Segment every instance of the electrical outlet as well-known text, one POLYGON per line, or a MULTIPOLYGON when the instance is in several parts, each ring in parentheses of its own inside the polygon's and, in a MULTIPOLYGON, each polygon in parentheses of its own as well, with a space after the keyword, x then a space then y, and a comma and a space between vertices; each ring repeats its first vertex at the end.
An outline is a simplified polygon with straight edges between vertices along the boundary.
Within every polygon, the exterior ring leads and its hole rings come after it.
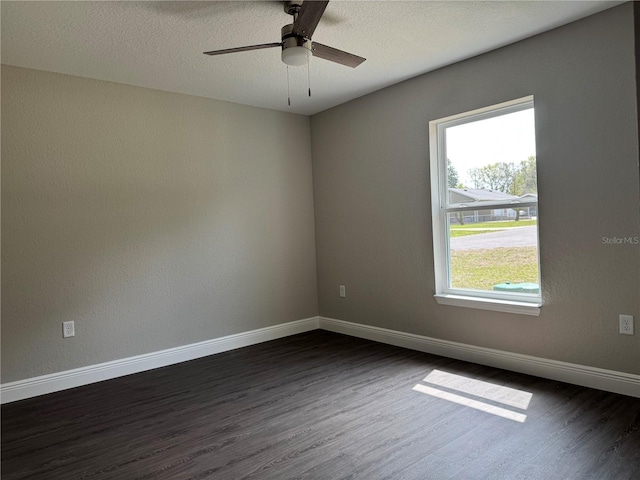
POLYGON ((63 337, 66 338, 75 336, 75 334, 74 321, 65 321, 67 322, 63 322, 63 337))
POLYGON ((631 315, 619 315, 619 334, 634 335, 634 317, 631 315))
POLYGON ((346 287, 344 285, 340 285, 339 288, 339 296, 344 298, 345 296, 346 298, 346 287))

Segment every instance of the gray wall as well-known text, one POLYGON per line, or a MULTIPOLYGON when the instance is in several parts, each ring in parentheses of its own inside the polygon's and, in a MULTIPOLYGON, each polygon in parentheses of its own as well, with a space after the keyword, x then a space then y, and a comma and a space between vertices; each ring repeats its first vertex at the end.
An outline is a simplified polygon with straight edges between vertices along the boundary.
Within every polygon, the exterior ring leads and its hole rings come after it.
POLYGON ((173 347, 317 315, 317 300, 309 121, 307 117, 87 79, 2 66, 2 383, 173 347), (76 338, 61 338, 61 321, 75 320, 76 338))
POLYGON ((379 91, 312 117, 311 127, 320 315, 485 347, 638 374, 640 370, 640 336, 618 335, 618 313, 634 314, 636 318, 636 329, 640 331, 640 247, 636 245, 602 245, 602 237, 640 236, 638 145, 632 4, 626 4, 581 21, 379 91), (433 298, 434 284, 431 222, 428 121, 521 97, 535 95, 540 204, 540 243, 544 306, 539 318, 438 305, 433 298), (347 298, 338 297, 338 284, 347 285, 347 298))
POLYGON ((634 314, 640 331, 640 248, 632 245, 602 245, 602 236, 640 236, 638 158, 631 5, 624 5, 587 19, 377 92, 308 119, 304 117, 211 100, 7 66, 2 66, 2 383, 182 345, 320 314, 330 317, 498 349, 640 374, 640 336, 617 335, 617 314, 634 314), (536 96, 542 269, 545 305, 539 318, 443 306, 435 304, 430 215, 428 121, 531 94, 536 96), (75 320, 77 337, 61 339, 61 321, 75 320), (347 298, 338 298, 338 284, 347 284, 347 298))

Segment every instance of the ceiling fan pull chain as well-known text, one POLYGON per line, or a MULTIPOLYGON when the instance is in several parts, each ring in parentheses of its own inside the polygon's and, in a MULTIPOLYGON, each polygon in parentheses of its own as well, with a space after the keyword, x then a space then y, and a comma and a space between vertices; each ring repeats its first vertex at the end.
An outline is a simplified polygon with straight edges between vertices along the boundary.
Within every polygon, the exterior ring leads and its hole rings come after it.
POLYGON ((291 104, 290 97, 290 92, 289 75, 289 67, 287 64, 287 86, 288 102, 288 106, 292 105, 291 104))
POLYGON ((307 50, 307 59, 308 87, 308 96, 311 97, 310 80, 310 57, 309 59, 310 52, 311 51, 307 50))

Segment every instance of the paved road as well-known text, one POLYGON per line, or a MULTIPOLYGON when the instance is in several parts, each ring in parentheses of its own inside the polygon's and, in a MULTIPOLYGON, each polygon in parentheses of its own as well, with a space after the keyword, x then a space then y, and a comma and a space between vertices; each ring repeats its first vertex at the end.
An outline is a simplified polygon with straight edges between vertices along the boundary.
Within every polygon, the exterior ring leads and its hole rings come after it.
POLYGON ((451 250, 470 250, 503 247, 535 246, 537 242, 536 226, 529 226, 525 227, 515 227, 496 232, 487 233, 458 237, 450 239, 451 250))

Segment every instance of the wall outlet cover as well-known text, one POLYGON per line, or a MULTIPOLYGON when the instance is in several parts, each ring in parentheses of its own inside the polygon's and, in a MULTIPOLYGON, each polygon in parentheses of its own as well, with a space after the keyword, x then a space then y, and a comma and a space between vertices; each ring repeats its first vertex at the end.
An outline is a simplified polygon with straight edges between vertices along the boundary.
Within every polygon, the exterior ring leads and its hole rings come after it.
POLYGON ((75 332, 74 323, 73 321, 66 321, 68 322, 63 322, 63 338, 66 338, 75 336, 75 332))
POLYGON ((634 317, 631 315, 619 315, 619 334, 634 335, 634 317))

